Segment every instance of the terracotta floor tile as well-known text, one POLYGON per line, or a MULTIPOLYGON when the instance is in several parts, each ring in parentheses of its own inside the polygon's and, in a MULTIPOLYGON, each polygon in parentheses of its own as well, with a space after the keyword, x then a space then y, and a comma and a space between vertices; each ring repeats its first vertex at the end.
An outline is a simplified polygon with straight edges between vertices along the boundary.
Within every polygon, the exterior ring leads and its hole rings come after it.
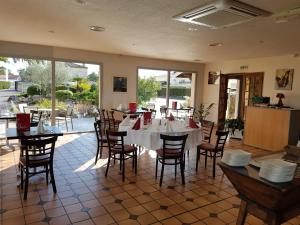
POLYGON ((69 217, 71 222, 74 223, 89 219, 89 217, 88 213, 84 212, 76 212, 68 214, 69 217))
POLYGON ((138 217, 138 221, 141 225, 145 225, 152 224, 156 222, 157 222, 157 220, 154 216, 149 213, 147 213, 145 214, 141 215, 138 217))
POLYGON ((123 209, 115 211, 114 211, 109 214, 114 218, 114 220, 118 222, 122 220, 128 219, 130 214, 129 214, 127 210, 123 209))
POLYGON ((93 218, 92 219, 96 225, 106 225, 114 223, 114 219, 108 214, 106 214, 93 218))
POLYGON ((67 225, 71 224, 71 223, 67 215, 63 215, 63 216, 56 217, 51 219, 49 223, 51 225, 67 225))

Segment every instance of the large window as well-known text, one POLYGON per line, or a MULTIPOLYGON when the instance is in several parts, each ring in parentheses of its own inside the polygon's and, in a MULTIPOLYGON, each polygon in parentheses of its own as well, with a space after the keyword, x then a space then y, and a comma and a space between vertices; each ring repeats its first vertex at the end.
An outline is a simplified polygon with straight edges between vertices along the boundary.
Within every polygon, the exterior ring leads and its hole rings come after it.
MULTIPOLYGON (((94 130, 93 123, 96 110, 100 103, 99 89, 100 85, 100 65, 72 62, 55 62, 52 66, 52 61, 44 60, 28 59, 0 57, 0 113, 17 112, 21 112, 30 113, 34 110, 42 114, 42 118, 48 123, 52 120, 63 132, 86 131, 94 130), (55 76, 55 85, 52 85, 52 80, 55 76), (52 73, 53 66, 55 69, 55 74, 52 73)), ((4 130, 5 123, 1 124, 4 130)), ((15 123, 11 123, 10 126, 15 126, 15 123)))
MULTIPOLYGON (((138 104, 143 107, 151 108, 155 108, 159 112, 161 112, 161 107, 165 107, 169 108, 169 111, 172 111, 172 105, 176 104, 176 108, 175 112, 178 117, 184 116, 191 111, 185 110, 177 110, 180 109, 186 109, 190 108, 194 106, 194 100, 195 84, 196 74, 191 72, 171 71, 164 70, 144 69, 139 68, 138 71, 138 89, 137 94, 138 100, 138 104)), ((156 115, 160 116, 159 113, 156 115)))

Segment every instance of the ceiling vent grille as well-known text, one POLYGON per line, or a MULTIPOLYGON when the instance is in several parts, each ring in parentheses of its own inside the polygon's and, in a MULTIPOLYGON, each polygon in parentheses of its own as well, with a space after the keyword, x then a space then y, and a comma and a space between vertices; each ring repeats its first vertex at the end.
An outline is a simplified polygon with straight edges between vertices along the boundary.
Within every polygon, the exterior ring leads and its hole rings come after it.
POLYGON ((246 22, 260 16, 268 16, 272 13, 244 3, 239 1, 233 0, 219 0, 210 4, 203 6, 197 8, 176 16, 175 15, 174 19, 182 22, 195 24, 208 27, 213 29, 217 29, 227 27, 246 22))

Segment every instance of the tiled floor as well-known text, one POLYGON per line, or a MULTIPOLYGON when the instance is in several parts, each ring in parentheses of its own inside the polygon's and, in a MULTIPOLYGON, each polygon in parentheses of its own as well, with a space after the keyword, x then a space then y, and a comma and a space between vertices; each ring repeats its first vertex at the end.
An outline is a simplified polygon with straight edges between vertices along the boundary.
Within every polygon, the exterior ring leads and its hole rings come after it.
MULTIPOLYGON (((154 151, 143 151, 138 159, 138 175, 133 174, 131 170, 131 163, 127 162, 126 181, 122 184, 118 163, 109 169, 109 176, 105 179, 106 155, 94 165, 95 148, 96 144, 94 134, 77 134, 67 135, 59 138, 55 154, 55 175, 58 193, 53 194, 51 185, 46 185, 44 176, 36 176, 30 180, 29 192, 27 201, 22 201, 22 194, 17 186, 19 181, 17 175, 18 150, 14 151, 1 151, 0 162, 1 179, 0 188, 1 206, 0 210, 1 224, 5 225, 40 224, 52 224, 56 225, 65 224, 97 224, 101 225, 112 224, 165 224, 170 225, 177 224, 214 225, 235 224, 240 200, 236 197, 236 193, 226 178, 218 168, 216 180, 211 179, 211 171, 210 166, 205 170, 201 161, 199 171, 195 174, 195 154, 191 152, 186 164, 186 185, 182 187, 179 176, 175 180, 173 167, 166 168, 163 185, 161 189, 154 177, 155 168, 154 151)), ((242 148, 252 152, 256 155, 266 154, 266 152, 256 149, 243 146, 239 141, 231 141, 229 148, 242 148)), ((252 216, 248 216, 247 225, 263 224, 261 221, 252 216)), ((292 219, 288 224, 300 225, 300 218, 292 219)))

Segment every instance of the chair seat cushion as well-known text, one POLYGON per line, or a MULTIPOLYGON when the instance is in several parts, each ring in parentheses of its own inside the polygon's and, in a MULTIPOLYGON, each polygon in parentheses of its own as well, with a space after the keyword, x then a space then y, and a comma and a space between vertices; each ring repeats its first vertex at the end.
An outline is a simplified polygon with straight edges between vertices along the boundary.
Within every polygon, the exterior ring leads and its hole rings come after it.
MULTIPOLYGON (((124 145, 124 152, 126 153, 130 153, 136 151, 137 149, 136 147, 129 145, 124 145)), ((122 150, 121 146, 115 146, 111 148, 111 150, 113 153, 117 153, 117 154, 122 152, 122 150)))
MULTIPOLYGON (((50 163, 50 159, 49 156, 45 156, 46 155, 42 156, 29 156, 30 164, 29 166, 35 166, 44 165, 50 163)), ((26 158, 27 157, 24 156, 20 157, 20 164, 23 164, 21 165, 26 166, 26 158)))
MULTIPOLYGON (((211 151, 215 151, 215 146, 209 143, 203 143, 199 145, 198 144, 198 148, 203 149, 201 150, 211 151)), ((221 146, 218 150, 222 150, 221 146)))
MULTIPOLYGON (((165 158, 168 159, 175 159, 180 157, 181 155, 181 151, 179 150, 169 149, 165 149, 165 158)), ((162 158, 163 156, 164 158, 164 154, 163 149, 157 149, 156 152, 158 156, 162 158)))

